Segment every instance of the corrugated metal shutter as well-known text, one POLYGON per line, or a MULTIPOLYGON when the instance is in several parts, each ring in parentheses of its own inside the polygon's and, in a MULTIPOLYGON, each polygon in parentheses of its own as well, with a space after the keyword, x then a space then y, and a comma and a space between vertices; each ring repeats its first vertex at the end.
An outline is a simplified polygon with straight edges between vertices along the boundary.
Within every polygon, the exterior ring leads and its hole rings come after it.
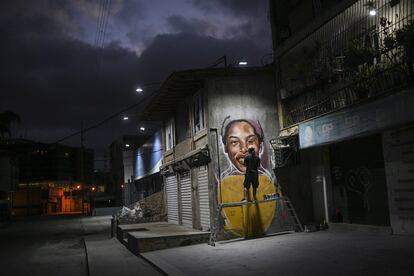
POLYGON ((394 130, 384 132, 383 134, 385 165, 388 188, 390 219, 392 228, 394 234, 403 235, 410 235, 414 234, 414 172, 413 168, 414 158, 414 128, 409 128, 399 131, 394 130))
POLYGON ((168 218, 168 222, 170 223, 177 224, 179 223, 178 208, 178 199, 177 180, 176 175, 174 175, 166 177, 166 192, 167 198, 168 218))
POLYGON ((180 189, 181 209, 181 213, 182 225, 187 226, 192 228, 193 226, 192 213, 192 198, 191 179, 190 175, 187 171, 186 173, 182 173, 180 176, 180 189))
POLYGON ((206 231, 210 229, 210 214, 209 197, 208 176, 208 171, 207 166, 204 166, 199 168, 198 173, 198 192, 199 196, 200 216, 200 222, 202 229, 206 231))

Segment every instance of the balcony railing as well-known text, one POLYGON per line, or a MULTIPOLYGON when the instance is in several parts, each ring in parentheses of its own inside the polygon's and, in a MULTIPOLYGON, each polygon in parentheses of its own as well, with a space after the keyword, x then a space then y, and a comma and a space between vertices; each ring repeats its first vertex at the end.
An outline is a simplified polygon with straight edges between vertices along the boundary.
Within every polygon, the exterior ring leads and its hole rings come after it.
POLYGON ((290 109, 287 105, 287 115, 285 118, 285 126, 289 126, 300 122, 306 120, 338 110, 351 105, 357 104, 366 100, 397 91, 407 86, 409 83, 410 78, 405 64, 398 64, 390 68, 377 72, 373 75, 362 79, 357 82, 351 83, 333 92, 326 97, 315 103, 311 104, 306 104, 290 109))
POLYGON ((281 72, 280 77, 282 102, 284 110, 284 127, 288 127, 297 123, 366 101, 398 91, 407 86, 413 81, 414 39, 414 4, 407 0, 402 0, 399 5, 391 7, 386 1, 378 9, 378 17, 370 17, 364 14, 367 10, 367 0, 360 0, 356 4, 321 27, 280 57, 280 64, 281 72))

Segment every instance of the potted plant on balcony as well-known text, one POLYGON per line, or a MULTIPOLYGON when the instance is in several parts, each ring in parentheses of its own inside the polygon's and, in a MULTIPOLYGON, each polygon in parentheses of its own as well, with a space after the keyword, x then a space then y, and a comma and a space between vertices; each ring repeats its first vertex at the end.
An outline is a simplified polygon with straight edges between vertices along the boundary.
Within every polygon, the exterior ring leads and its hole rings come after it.
POLYGON ((396 42, 404 48, 404 56, 409 76, 412 79, 414 75, 413 69, 414 47, 414 22, 411 20, 409 23, 402 28, 396 31, 396 42))
POLYGON ((372 48, 364 46, 364 44, 359 40, 353 40, 348 46, 345 52, 344 64, 345 70, 349 73, 350 80, 353 84, 354 90, 356 95, 361 99, 366 98, 369 92, 369 85, 367 81, 369 77, 370 70, 371 64, 374 58, 375 54, 372 48))

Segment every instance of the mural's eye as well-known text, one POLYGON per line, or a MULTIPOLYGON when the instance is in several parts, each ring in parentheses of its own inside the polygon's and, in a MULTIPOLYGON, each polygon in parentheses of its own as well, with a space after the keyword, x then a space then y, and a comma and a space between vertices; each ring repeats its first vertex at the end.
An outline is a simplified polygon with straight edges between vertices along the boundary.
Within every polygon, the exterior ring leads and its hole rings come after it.
POLYGON ((250 139, 246 142, 250 145, 251 145, 255 144, 256 140, 252 138, 253 139, 250 139))
POLYGON ((232 146, 236 146, 238 144, 238 140, 231 140, 230 143, 232 146))

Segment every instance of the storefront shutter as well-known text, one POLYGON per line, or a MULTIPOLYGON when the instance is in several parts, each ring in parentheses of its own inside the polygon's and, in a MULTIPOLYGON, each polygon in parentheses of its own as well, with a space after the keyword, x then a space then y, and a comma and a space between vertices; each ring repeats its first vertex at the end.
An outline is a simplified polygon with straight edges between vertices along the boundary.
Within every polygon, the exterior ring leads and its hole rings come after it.
POLYGON ((181 209, 181 213, 182 225, 187 226, 192 228, 193 226, 192 213, 192 199, 191 178, 189 172, 185 172, 187 173, 182 173, 180 176, 180 189, 181 209))
POLYGON ((204 166, 199 168, 198 173, 198 192, 199 196, 200 216, 200 222, 202 229, 203 230, 208 231, 210 228, 210 213, 209 198, 208 177, 208 171, 207 166, 204 166))
POLYGON ((178 208, 178 199, 177 180, 176 175, 174 175, 166 177, 166 194, 167 198, 168 218, 168 222, 170 223, 177 224, 179 223, 178 208))

